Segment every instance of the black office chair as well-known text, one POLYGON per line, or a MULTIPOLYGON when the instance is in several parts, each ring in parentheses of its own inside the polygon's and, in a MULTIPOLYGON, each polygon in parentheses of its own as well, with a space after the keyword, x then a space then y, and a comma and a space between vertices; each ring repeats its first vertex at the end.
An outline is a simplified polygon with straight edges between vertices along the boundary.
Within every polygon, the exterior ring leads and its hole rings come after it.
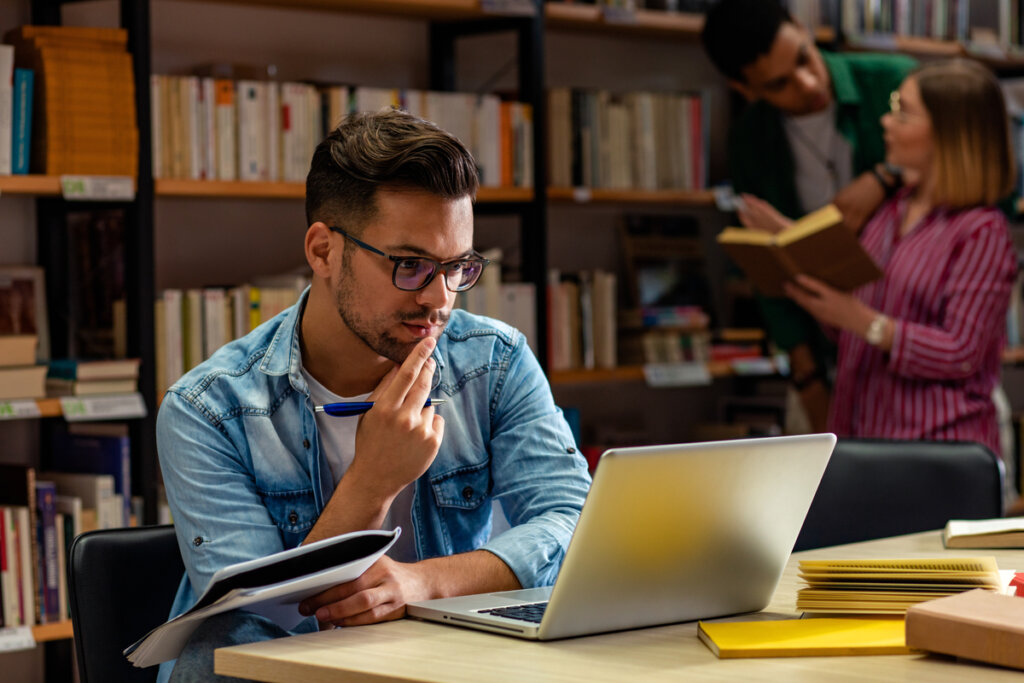
POLYGON ((156 679, 158 667, 135 668, 122 656, 123 649, 166 620, 184 570, 172 525, 92 531, 76 537, 71 546, 68 567, 68 583, 76 653, 82 683, 118 681, 150 683, 156 679))
POLYGON ((839 439, 809 510, 794 550, 803 550, 943 528, 949 519, 983 519, 1000 517, 1003 513, 1003 463, 991 450, 981 444, 966 442, 934 442, 861 439, 839 439))

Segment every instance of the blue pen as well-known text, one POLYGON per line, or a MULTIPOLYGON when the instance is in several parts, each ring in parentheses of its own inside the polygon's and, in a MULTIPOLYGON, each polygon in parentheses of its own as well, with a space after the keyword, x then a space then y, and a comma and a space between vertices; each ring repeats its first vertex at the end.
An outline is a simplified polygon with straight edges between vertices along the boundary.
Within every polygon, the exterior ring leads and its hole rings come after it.
MULTIPOLYGON (((324 413, 333 416, 349 416, 362 414, 373 408, 374 402, 338 402, 314 406, 315 412, 324 413)), ((437 406, 444 404, 447 399, 434 399, 428 398, 424 407, 437 406)))

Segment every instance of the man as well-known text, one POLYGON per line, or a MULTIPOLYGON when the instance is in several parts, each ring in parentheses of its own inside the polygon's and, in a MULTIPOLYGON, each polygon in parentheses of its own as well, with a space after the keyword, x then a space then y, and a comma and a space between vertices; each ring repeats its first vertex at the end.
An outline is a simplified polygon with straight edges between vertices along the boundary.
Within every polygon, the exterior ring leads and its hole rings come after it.
MULTIPOLYGON (((456 293, 472 287, 487 263, 473 248, 473 200, 477 187, 475 163, 461 143, 435 126, 398 111, 350 116, 316 148, 307 180, 305 252, 313 280, 296 305, 222 350, 178 381, 166 394, 158 418, 159 457, 187 573, 172 611, 176 615, 192 605, 218 568, 354 530, 403 527, 399 544, 355 581, 337 586, 300 604, 301 613, 314 616, 321 628, 366 624, 403 617, 406 603, 429 598, 553 584, 591 480, 537 362, 520 333, 505 324, 453 310, 456 293), (314 413, 314 404, 366 400, 375 404, 361 419, 314 413), (498 499, 513 528, 490 539, 492 501, 498 499), (447 399, 443 407, 423 407, 429 397, 447 399)), ((213 647, 287 634, 268 620, 236 612, 203 623, 179 658, 172 677, 211 676, 213 647)), ((300 631, 317 628, 309 619, 300 631)))
MULTIPOLYGON (((706 53, 731 86, 750 103, 730 131, 729 164, 733 186, 745 201, 739 216, 746 226, 776 232, 791 220, 833 201, 842 212, 848 228, 859 230, 886 196, 899 186, 899 178, 883 164, 885 153, 880 118, 888 109, 890 95, 917 64, 905 56, 861 53, 835 54, 818 50, 811 35, 775 0, 721 0, 708 11, 702 38, 706 53)), ((791 376, 813 430, 824 431, 828 411, 828 393, 825 366, 832 353, 817 324, 787 299, 762 299, 762 309, 770 337, 790 354, 791 376)))

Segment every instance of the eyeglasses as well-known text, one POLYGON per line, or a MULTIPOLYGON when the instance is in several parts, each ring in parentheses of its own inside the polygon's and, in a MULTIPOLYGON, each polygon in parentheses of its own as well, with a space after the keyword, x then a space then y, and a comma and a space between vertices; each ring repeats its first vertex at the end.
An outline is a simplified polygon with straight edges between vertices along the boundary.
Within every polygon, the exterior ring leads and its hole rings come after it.
POLYGON ((439 262, 426 257, 398 256, 390 255, 358 239, 339 227, 329 226, 330 230, 342 235, 363 249, 388 258, 394 263, 392 280, 395 287, 404 291, 418 291, 429 285, 439 271, 443 271, 446 288, 453 292, 466 291, 475 285, 484 269, 491 262, 474 252, 473 257, 456 259, 444 262, 439 262))
POLYGON ((898 90, 895 90, 891 92, 889 99, 889 110, 892 115, 898 122, 902 123, 906 122, 911 118, 915 116, 919 117, 923 115, 919 114, 916 114, 904 111, 902 107, 900 94, 898 90))

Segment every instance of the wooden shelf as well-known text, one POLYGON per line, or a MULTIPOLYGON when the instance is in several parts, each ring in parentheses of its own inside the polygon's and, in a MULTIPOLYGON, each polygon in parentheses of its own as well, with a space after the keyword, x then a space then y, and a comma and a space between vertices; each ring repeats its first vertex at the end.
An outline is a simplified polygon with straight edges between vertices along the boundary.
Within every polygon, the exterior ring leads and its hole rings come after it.
POLYGON ((33 636, 37 643, 42 642, 69 639, 73 637, 73 632, 72 623, 69 619, 58 622, 32 626, 33 636))
MULTIPOLYGON (((587 384, 645 381, 644 366, 622 366, 611 369, 579 369, 552 371, 547 374, 552 385, 587 384)), ((732 366, 732 361, 725 360, 707 362, 708 371, 712 378, 730 377, 736 375, 732 366)))
MULTIPOLYGON (((303 199, 305 195, 305 184, 296 182, 219 181, 175 179, 157 179, 155 183, 156 196, 164 197, 267 199, 303 199)), ((533 192, 532 188, 504 187, 485 187, 478 191, 477 201, 482 203, 501 202, 527 202, 533 199, 533 192)))
POLYGON ((558 202, 574 202, 579 204, 594 203, 659 203, 695 207, 709 207, 714 205, 714 193, 710 190, 616 190, 562 187, 548 188, 548 199, 558 202))
POLYGON ((1024 70, 1024 54, 1013 52, 1007 53, 997 46, 966 45, 958 41, 944 40, 925 37, 884 34, 857 36, 847 42, 846 48, 854 50, 898 52, 926 57, 967 57, 983 63, 996 70, 1024 70))
POLYGON ((0 197, 7 195, 56 196, 61 194, 60 176, 34 175, 8 175, 0 177, 0 197))
MULTIPOLYGON (((417 19, 434 19, 443 20, 480 18, 493 15, 484 11, 480 0, 219 0, 225 4, 272 7, 292 9, 299 8, 344 13, 384 16, 398 16, 417 19)), ((209 0, 198 0, 205 3, 209 0)))
POLYGON ((1009 365, 1015 365, 1024 363, 1024 347, 1003 348, 1002 355, 1002 363, 1009 365))

